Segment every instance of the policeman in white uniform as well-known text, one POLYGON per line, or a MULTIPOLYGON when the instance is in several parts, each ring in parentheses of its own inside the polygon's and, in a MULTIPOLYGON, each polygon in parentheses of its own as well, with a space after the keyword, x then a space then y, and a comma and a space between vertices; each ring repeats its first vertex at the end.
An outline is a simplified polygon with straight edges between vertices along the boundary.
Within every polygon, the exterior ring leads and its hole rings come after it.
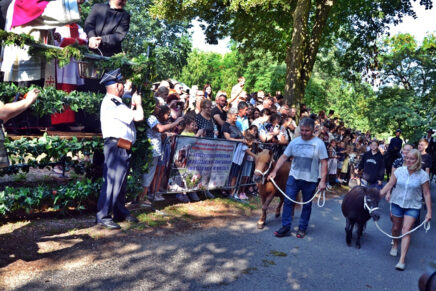
POLYGON ((104 74, 100 83, 106 86, 106 94, 101 105, 100 116, 102 133, 104 141, 104 180, 97 207, 96 223, 110 229, 118 229, 121 227, 115 222, 120 222, 126 220, 130 222, 139 222, 136 218, 131 215, 125 206, 125 199, 127 184, 127 177, 129 172, 131 153, 131 147, 136 139, 136 132, 134 121, 142 121, 144 117, 143 109, 141 105, 141 96, 138 94, 133 94, 130 108, 122 102, 121 98, 124 93, 124 81, 119 69, 104 74))

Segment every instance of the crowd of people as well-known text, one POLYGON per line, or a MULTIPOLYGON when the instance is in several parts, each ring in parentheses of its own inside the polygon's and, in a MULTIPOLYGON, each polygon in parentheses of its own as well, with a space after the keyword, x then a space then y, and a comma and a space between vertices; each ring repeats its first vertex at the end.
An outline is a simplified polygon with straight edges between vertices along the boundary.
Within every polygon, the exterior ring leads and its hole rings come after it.
MULTIPOLYGON (((178 135, 188 135, 207 138, 220 138, 245 144, 245 159, 232 164, 229 182, 231 186, 235 185, 237 176, 250 177, 253 169, 254 154, 258 143, 283 145, 283 149, 292 140, 301 135, 298 121, 305 117, 314 120, 314 134, 325 143, 328 154, 328 167, 327 190, 336 184, 360 185, 381 188, 386 174, 388 180, 391 172, 403 164, 403 154, 414 146, 410 144, 403 145, 400 128, 395 133, 395 137, 390 140, 389 144, 382 140, 376 140, 369 131, 363 133, 346 127, 343 121, 330 109, 327 114, 324 110, 315 113, 303 103, 298 110, 285 104, 283 96, 280 91, 271 94, 260 91, 249 94, 244 90, 245 77, 240 77, 229 96, 223 90, 218 90, 216 94, 210 84, 204 85, 202 91, 195 85, 190 88, 174 80, 166 80, 156 84, 154 88, 156 104, 155 110, 148 120, 148 136, 153 146, 153 155, 156 160, 151 169, 144 177, 144 192, 143 199, 164 199, 160 194, 153 195, 159 188, 158 184, 150 189, 159 159, 164 165, 168 160, 169 151, 161 148, 163 136, 178 135)), ((419 141, 418 148, 423 158, 423 168, 429 174, 435 172, 435 159, 436 142, 432 136, 433 132, 430 128, 427 135, 419 141)), ((242 187, 230 193, 237 199, 247 199, 247 192, 253 194, 253 187, 242 187)), ((189 198, 194 201, 199 199, 194 192, 189 198)))

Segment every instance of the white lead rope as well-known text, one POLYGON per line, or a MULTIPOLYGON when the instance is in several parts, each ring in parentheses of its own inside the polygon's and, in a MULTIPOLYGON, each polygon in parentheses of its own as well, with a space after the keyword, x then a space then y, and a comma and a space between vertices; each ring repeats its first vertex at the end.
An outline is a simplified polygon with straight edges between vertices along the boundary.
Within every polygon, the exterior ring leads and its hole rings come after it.
MULTIPOLYGON (((377 229, 388 237, 392 239, 400 239, 407 235, 408 235, 419 229, 420 227, 424 226, 424 230, 427 232, 431 229, 430 221, 424 220, 422 223, 413 229, 399 236, 393 236, 390 234, 381 229, 377 221, 374 221, 377 228, 377 229)), ((370 214, 374 211, 380 208, 377 207, 371 208, 370 208, 366 200, 366 196, 364 196, 364 208, 366 208, 369 212, 370 214)))
MULTIPOLYGON (((293 202, 300 205, 304 205, 312 202, 312 201, 315 197, 320 191, 319 189, 318 189, 309 201, 303 202, 296 201, 291 198, 277 186, 276 182, 271 178, 270 180, 273 184, 280 192, 282 194, 288 199, 293 202)), ((325 191, 324 189, 320 195, 318 195, 317 206, 319 207, 323 207, 325 204, 325 191), (321 199, 322 196, 322 204, 320 203, 321 199)))
POLYGON ((430 221, 424 220, 420 225, 409 231, 399 236, 393 236, 388 233, 387 233, 380 228, 377 221, 375 221, 375 224, 376 226, 379 230, 381 232, 387 236, 392 239, 400 239, 407 235, 411 234, 412 233, 421 227, 424 226, 424 229, 427 233, 430 229, 431 225, 430 226, 430 221))

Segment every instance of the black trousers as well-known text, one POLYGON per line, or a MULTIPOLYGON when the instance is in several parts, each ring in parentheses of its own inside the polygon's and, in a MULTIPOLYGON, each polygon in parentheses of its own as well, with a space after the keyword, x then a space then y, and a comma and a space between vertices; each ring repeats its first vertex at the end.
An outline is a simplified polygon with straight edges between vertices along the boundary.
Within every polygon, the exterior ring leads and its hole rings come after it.
POLYGON ((103 186, 98 200, 97 209, 97 221, 101 221, 103 219, 111 218, 111 213, 113 214, 113 218, 117 220, 122 220, 130 213, 125 206, 125 199, 127 187, 127 177, 129 172, 131 153, 131 151, 124 149, 118 147, 116 139, 106 139, 104 143, 104 154, 105 158, 104 163, 103 180, 104 178, 103 186))

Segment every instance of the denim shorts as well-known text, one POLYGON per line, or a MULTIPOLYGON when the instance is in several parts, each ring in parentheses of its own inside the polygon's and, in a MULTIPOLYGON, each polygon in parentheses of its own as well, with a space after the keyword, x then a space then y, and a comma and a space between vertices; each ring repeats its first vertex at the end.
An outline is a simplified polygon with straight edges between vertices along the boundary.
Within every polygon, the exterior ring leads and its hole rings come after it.
POLYGON ((420 213, 420 209, 407 208, 403 208, 394 203, 392 203, 391 206, 391 214, 396 217, 404 217, 404 215, 410 216, 416 218, 414 219, 418 219, 420 213))

